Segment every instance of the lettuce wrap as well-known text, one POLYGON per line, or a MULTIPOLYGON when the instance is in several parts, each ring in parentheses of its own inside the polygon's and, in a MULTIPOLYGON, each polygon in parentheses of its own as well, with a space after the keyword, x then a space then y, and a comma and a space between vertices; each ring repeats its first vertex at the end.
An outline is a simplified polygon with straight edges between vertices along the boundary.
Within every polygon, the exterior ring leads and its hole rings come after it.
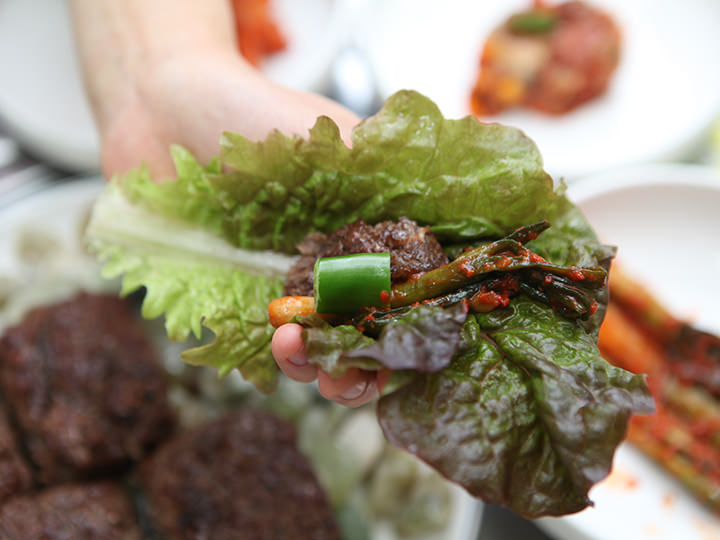
MULTIPOLYGON (((235 368, 262 392, 273 392, 279 372, 269 349, 273 330, 268 321, 267 304, 282 293, 284 276, 297 254, 296 245, 311 231, 331 232, 360 217, 370 224, 404 216, 430 227, 448 251, 496 240, 529 223, 547 220, 553 225, 527 246, 552 263, 582 267, 608 267, 615 248, 601 244, 583 215, 545 171, 536 145, 519 130, 470 118, 446 120, 432 101, 413 91, 402 91, 390 97, 380 112, 354 128, 351 149, 344 145, 337 127, 330 118, 320 117, 306 139, 274 132, 258 143, 232 132, 222 135, 220 157, 203 167, 184 148, 171 148, 177 171, 177 181, 155 184, 144 167, 112 180, 96 204, 88 229, 88 240, 104 264, 106 278, 121 276, 123 296, 144 286, 143 317, 164 316, 169 339, 186 340, 191 334, 207 343, 181 354, 187 363, 216 367, 222 376, 235 368)), ((419 329, 431 345, 455 335, 458 343, 450 365, 437 373, 398 370, 377 404, 378 419, 389 441, 415 454, 475 496, 506 506, 528 517, 576 512, 589 504, 588 489, 609 473, 614 451, 623 438, 631 413, 651 411, 653 404, 643 378, 612 366, 602 359, 595 344, 607 299, 603 292, 595 315, 584 321, 564 318, 546 305, 521 294, 506 307, 459 318, 430 309, 415 309, 402 324, 419 329)), ((375 339, 349 329, 310 324, 304 335, 311 360, 330 371, 344 363, 376 370, 390 340, 375 339), (374 348, 374 357, 357 351, 365 347, 374 348)))

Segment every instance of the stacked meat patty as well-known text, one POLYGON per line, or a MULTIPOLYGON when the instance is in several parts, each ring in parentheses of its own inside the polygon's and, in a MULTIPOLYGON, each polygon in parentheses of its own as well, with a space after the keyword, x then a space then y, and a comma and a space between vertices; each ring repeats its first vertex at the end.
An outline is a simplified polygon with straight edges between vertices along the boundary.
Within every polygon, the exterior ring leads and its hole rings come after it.
POLYGON ((9 540, 141 540, 143 536, 137 521, 133 504, 121 485, 114 482, 99 482, 90 484, 53 486, 41 492, 16 497, 5 504, 0 510, 0 539, 9 540))
POLYGON ((81 294, 71 300, 30 311, 21 323, 7 330, 0 340, 0 540, 140 540, 161 531, 164 540, 285 539, 336 539, 340 537, 330 506, 306 459, 296 450, 294 426, 265 413, 247 411, 230 415, 176 435, 174 417, 168 401, 168 381, 148 334, 129 303, 114 296, 81 294), (151 517, 140 526, 139 514, 151 517))
POLYGON ((155 351, 143 328, 133 315, 127 303, 113 296, 82 294, 73 300, 52 306, 35 309, 17 326, 8 330, 0 342, 0 390, 13 411, 18 430, 24 440, 40 481, 46 483, 88 477, 99 471, 121 467, 139 458, 168 434, 172 426, 172 417, 167 400, 167 384, 163 369, 155 359, 155 351))
POLYGON ((143 465, 142 476, 150 506, 151 519, 166 540, 288 539, 339 540, 340 534, 334 521, 329 503, 306 458, 296 449, 294 426, 265 412, 241 410, 182 434, 161 448, 143 465))

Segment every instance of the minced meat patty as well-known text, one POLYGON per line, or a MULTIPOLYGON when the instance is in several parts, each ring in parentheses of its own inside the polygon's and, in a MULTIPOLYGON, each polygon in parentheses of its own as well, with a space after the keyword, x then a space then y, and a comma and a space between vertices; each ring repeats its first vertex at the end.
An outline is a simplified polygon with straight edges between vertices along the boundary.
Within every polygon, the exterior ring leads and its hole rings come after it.
POLYGON ((294 296, 311 296, 313 292, 313 270, 315 262, 318 258, 337 256, 359 253, 376 253, 391 252, 391 278, 394 283, 406 280, 413 275, 426 272, 447 263, 448 259, 439 243, 428 227, 421 227, 415 222, 402 216, 397 222, 385 221, 372 226, 359 219, 328 235, 316 232, 308 235, 298 246, 301 257, 288 273, 284 294, 294 296))
POLYGON ((37 470, 40 482, 51 483, 94 474, 104 469, 122 466, 140 457, 168 433, 172 425, 172 417, 167 400, 167 383, 164 372, 156 359, 154 349, 145 331, 126 302, 111 295, 92 295, 83 293, 69 301, 31 311, 20 324, 8 330, 0 341, 0 390, 12 408, 17 426, 37 470))
POLYGON ((28 491, 32 486, 32 477, 30 469, 20 452, 19 446, 8 419, 5 408, 0 402, 0 505, 11 496, 28 491))
POLYGON ((141 540, 142 536, 140 531, 132 504, 121 486, 110 482, 83 485, 62 485, 53 487, 36 494, 16 497, 0 508, 0 539, 5 540, 141 540))
POLYGON ((234 540, 240 538, 247 540, 328 540, 341 538, 328 502, 307 460, 296 448, 294 426, 265 412, 247 410, 233 413, 181 434, 158 450, 141 468, 141 476, 146 492, 151 520, 162 537, 168 540, 234 540))

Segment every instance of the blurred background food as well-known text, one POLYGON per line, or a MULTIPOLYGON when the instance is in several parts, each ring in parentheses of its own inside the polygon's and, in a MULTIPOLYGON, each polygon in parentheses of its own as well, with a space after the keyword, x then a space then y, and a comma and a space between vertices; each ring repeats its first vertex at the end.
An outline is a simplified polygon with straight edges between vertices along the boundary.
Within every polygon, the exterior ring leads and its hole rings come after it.
POLYGON ((656 412, 651 415, 633 417, 627 439, 677 477, 697 496, 698 500, 716 513, 720 513, 720 411, 720 337, 698 329, 670 313, 635 279, 616 267, 610 281, 612 300, 609 305, 599 338, 599 346, 603 355, 614 364, 636 373, 648 373, 648 382, 656 402, 656 412))
MULTIPOLYGON (((720 179, 713 169, 720 166, 720 71, 714 67, 720 46, 720 4, 714 0, 650 1, 597 0, 587 3, 611 16, 621 35, 619 61, 592 100, 571 100, 562 116, 529 109, 475 108, 480 119, 519 126, 538 143, 550 173, 569 182, 572 194, 606 241, 619 245, 619 259, 632 284, 628 297, 618 291, 600 341, 608 359, 651 374, 650 382, 661 402, 657 415, 635 420, 629 433, 632 445, 621 448, 613 475, 592 494, 597 507, 567 518, 530 523, 499 508, 485 506, 479 538, 720 538, 720 522, 717 518, 717 395, 710 385, 718 375, 714 353, 688 364, 693 354, 669 354, 664 341, 686 321, 706 332, 720 333, 718 316, 720 253, 715 231, 720 230, 720 179), (682 160, 699 166, 635 166, 682 160), (652 326, 641 324, 651 314, 652 326)), ((158 373, 147 379, 131 371, 124 376, 144 379, 126 395, 82 383, 95 372, 78 373, 59 384, 82 386, 84 393, 62 392, 48 400, 47 388, 57 381, 41 370, 0 369, 4 402, 0 415, 0 501, 13 498, 0 512, 0 537, 33 538, 57 527, 58 519, 88 512, 94 532, 113 527, 130 538, 153 536, 153 505, 136 473, 138 465, 159 451, 186 451, 183 437, 228 420, 228 411, 261 410, 296 431, 292 446, 308 460, 342 538, 462 538, 476 527, 481 511, 419 462, 384 443, 370 406, 353 412, 320 399, 311 386, 282 382, 280 393, 263 399, 234 375, 219 381, 213 373, 180 364, 176 345, 165 342, 152 324, 143 324, 157 354, 158 373), (133 399, 151 387, 155 414, 132 422, 133 399), (108 436, 97 441, 81 436, 97 429, 108 436), (110 391, 115 410, 98 399, 110 391), (116 436, 124 443, 102 447, 116 436), (80 404, 88 414, 71 414, 80 404), (152 383, 160 372, 165 383, 152 383), (115 513, 108 523, 108 504, 115 513)), ((32 307, 56 305, 83 289, 93 296, 114 291, 115 284, 102 282, 79 240, 87 207, 96 191, 67 179, 99 170, 97 134, 83 94, 65 4, 38 0, 0 1, 0 292, 0 326, 6 349, 20 347, 23 331, 5 331, 22 321, 32 307), (43 199, 50 187, 70 188, 43 199)), ((482 74, 481 57, 489 37, 513 15, 534 8, 531 0, 450 1, 413 0, 232 0, 239 18, 239 46, 248 59, 275 80, 292 87, 325 93, 366 116, 376 111, 383 99, 402 87, 420 90, 438 103, 445 115, 458 117, 472 113, 470 97, 482 74)), ((92 368, 110 370, 111 359, 128 351, 103 350, 105 361, 92 368)), ((163 508, 181 507, 188 501, 163 501, 163 508)), ((65 348, 78 345, 67 331, 65 348)))
MULTIPOLYGON (((709 68, 714 51, 720 50, 720 37, 716 30, 720 14, 720 3, 703 0, 694 0, 681 6, 672 0, 628 2, 621 0, 597 0, 587 3, 607 13, 619 28, 622 39, 620 61, 605 93, 560 117, 528 109, 512 109, 482 118, 520 127, 539 145, 550 173, 571 182, 603 170, 649 162, 695 159, 720 109, 720 74, 709 68)), ((502 2, 471 2, 456 0, 440 3, 424 0, 394 0, 389 2, 379 2, 373 23, 369 25, 365 43, 381 94, 386 97, 399 88, 409 86, 425 93, 438 104, 448 116, 460 117, 471 112, 468 97, 476 81, 482 48, 491 33, 512 15, 532 7, 530 0, 509 0, 502 2)))
POLYGON ((607 89, 620 60, 622 47, 621 31, 610 15, 589 4, 577 0, 551 5, 538 0, 529 8, 513 14, 490 34, 482 47, 479 72, 470 97, 471 112, 479 117, 496 114, 513 107, 526 107, 550 114, 564 114, 589 101, 602 95, 607 89))
POLYGON ((589 493, 596 507, 558 520, 544 518, 536 522, 553 538, 714 538, 720 534, 720 521, 712 504, 715 463, 710 456, 716 451, 711 448, 714 399, 703 384, 691 383, 688 376, 678 377, 677 372, 692 373, 713 363, 713 348, 701 349, 707 335, 720 333, 720 315, 715 307, 720 296, 715 282, 720 263, 720 241, 715 232, 720 224, 716 209, 720 203, 720 172, 708 166, 667 164, 631 168, 595 175, 569 187, 569 196, 577 202, 603 239, 619 247, 617 258, 611 270, 610 303, 600 334, 600 350, 609 361, 649 374, 648 382, 658 402, 658 413, 632 419, 628 443, 618 448, 612 474, 589 493), (690 264, 700 252, 708 255, 701 264, 690 264), (677 336, 692 337, 678 340, 677 336), (680 331, 692 327, 697 330, 680 331))

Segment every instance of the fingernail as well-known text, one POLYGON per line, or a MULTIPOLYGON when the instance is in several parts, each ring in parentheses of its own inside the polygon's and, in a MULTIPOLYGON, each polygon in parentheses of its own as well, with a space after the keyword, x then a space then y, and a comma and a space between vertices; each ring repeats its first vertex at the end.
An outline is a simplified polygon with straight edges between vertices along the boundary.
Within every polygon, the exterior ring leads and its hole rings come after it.
POLYGON ((307 364, 307 360, 302 352, 300 352, 291 356, 287 359, 289 363, 297 367, 303 367, 307 364))
POLYGON ((368 380, 364 380, 359 382, 355 385, 351 387, 338 397, 342 399, 347 400, 353 400, 358 398, 363 395, 367 388, 368 384, 368 380))

